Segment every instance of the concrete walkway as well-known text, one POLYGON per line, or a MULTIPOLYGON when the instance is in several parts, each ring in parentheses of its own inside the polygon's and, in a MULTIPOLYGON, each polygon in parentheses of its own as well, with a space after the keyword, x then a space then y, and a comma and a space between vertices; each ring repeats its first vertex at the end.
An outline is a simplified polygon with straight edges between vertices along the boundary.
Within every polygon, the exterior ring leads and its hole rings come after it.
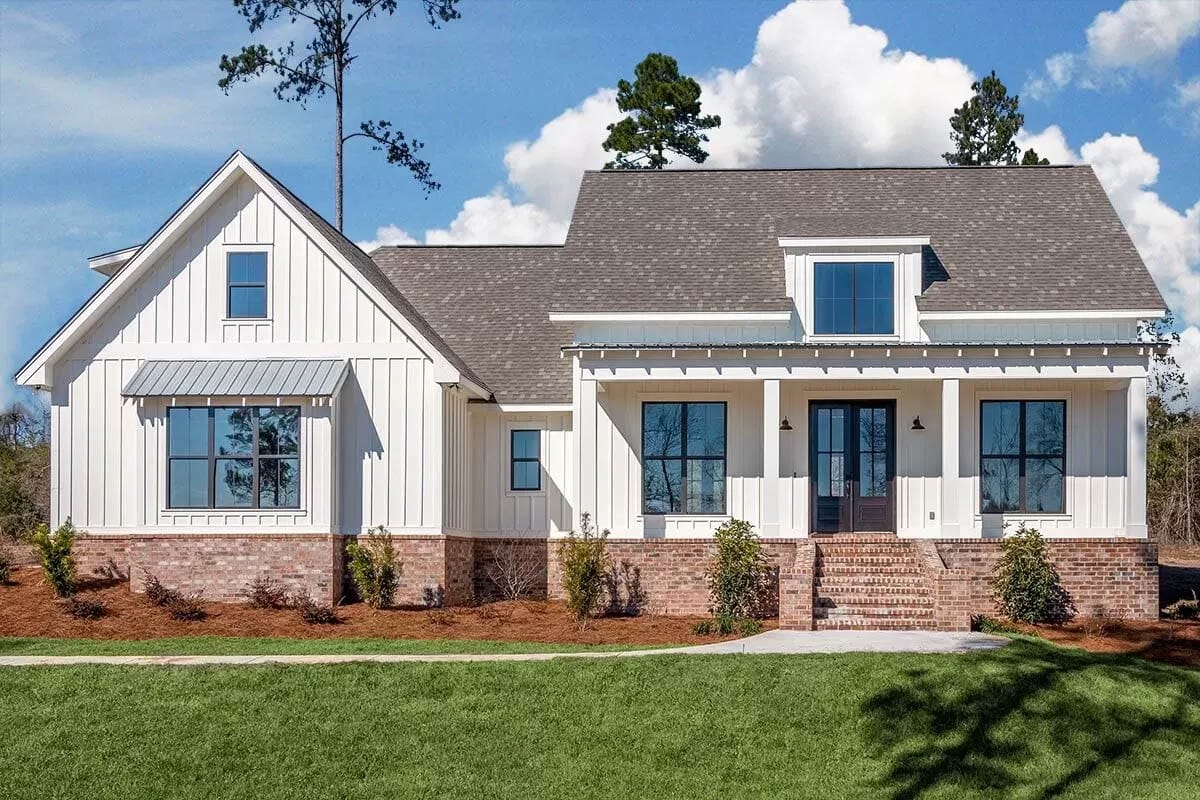
POLYGON ((211 665, 313 664, 443 662, 545 661, 556 659, 578 659, 619 658, 661 655, 796 654, 863 652, 960 653, 998 648, 1008 643, 1006 638, 978 633, 957 633, 922 631, 817 631, 810 632, 773 630, 743 639, 689 647, 639 650, 559 653, 485 654, 369 654, 292 655, 102 656, 0 656, 0 667, 29 666, 116 665, 202 666, 211 665))

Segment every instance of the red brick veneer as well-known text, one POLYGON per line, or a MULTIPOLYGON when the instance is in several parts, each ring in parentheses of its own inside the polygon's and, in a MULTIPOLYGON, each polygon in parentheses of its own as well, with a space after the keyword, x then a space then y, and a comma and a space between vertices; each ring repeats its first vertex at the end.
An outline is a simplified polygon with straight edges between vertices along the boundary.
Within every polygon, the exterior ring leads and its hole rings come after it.
MULTIPOLYGON (((1048 552, 1060 575, 1062 585, 1070 595, 1080 615, 1110 614, 1132 619, 1158 619, 1158 573, 1156 544, 1148 540, 1108 538, 1046 538, 1048 552)), ((992 539, 937 539, 937 549, 947 569, 962 576, 944 598, 939 598, 939 607, 952 605, 969 613, 984 614, 996 612, 989 582, 1000 554, 1000 541, 992 539)))

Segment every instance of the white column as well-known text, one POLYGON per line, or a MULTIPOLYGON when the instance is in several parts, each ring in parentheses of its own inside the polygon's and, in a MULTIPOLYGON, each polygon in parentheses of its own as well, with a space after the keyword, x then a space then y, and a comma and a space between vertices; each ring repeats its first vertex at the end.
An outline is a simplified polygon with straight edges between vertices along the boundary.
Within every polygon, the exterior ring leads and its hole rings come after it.
POLYGON ((1147 490, 1146 483, 1147 401, 1147 377, 1130 379, 1127 393, 1126 414, 1126 434, 1127 438, 1126 455, 1127 477, 1126 494, 1127 502, 1126 535, 1145 538, 1148 534, 1146 519, 1147 490))
POLYGON ((572 427, 573 433, 573 462, 575 466, 574 497, 572 497, 574 526, 578 531, 580 515, 585 512, 592 515, 593 524, 600 528, 600 522, 597 518, 597 451, 596 447, 597 403, 597 382, 583 376, 577 357, 574 380, 572 427))
POLYGON ((780 382, 777 378, 763 381, 763 468, 761 502, 761 531, 764 536, 777 536, 781 533, 780 510, 780 382))
POLYGON ((961 484, 959 455, 960 451, 960 388, 958 379, 947 379, 942 382, 941 438, 942 448, 941 525, 941 536, 954 537, 961 535, 961 522, 960 515, 961 501, 960 494, 961 484))

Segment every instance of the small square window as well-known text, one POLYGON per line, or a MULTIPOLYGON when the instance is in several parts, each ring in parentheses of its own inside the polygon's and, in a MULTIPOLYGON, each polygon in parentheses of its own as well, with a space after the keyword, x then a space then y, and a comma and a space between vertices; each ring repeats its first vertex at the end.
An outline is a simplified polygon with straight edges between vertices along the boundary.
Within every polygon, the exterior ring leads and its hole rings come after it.
POLYGON ((265 319, 267 315, 267 254, 263 252, 232 252, 228 254, 227 269, 227 317, 232 318, 265 319))
POLYGON ((510 486, 512 491, 538 491, 541 487, 540 449, 540 430, 512 430, 511 435, 511 449, 510 486))

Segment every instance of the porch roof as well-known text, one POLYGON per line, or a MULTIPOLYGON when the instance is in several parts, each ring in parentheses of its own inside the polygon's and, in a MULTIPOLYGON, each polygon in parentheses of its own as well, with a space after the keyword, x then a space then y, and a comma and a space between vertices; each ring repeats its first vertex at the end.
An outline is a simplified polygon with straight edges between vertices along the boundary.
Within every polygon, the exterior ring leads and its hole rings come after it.
POLYGON ((121 394, 126 397, 250 397, 331 397, 337 392, 348 370, 349 361, 338 359, 267 359, 263 360, 168 360, 144 362, 125 385, 121 394))
POLYGON ((1138 348, 1139 356, 1167 350, 1167 345, 1136 341, 1102 341, 1035 340, 1031 341, 997 341, 989 342, 967 341, 909 342, 885 341, 761 341, 706 343, 689 342, 667 343, 573 343, 562 348, 563 353, 605 351, 644 351, 775 350, 826 350, 830 351, 871 350, 908 352, 934 350, 998 350, 1051 348, 1060 349, 1075 349, 1138 348))

